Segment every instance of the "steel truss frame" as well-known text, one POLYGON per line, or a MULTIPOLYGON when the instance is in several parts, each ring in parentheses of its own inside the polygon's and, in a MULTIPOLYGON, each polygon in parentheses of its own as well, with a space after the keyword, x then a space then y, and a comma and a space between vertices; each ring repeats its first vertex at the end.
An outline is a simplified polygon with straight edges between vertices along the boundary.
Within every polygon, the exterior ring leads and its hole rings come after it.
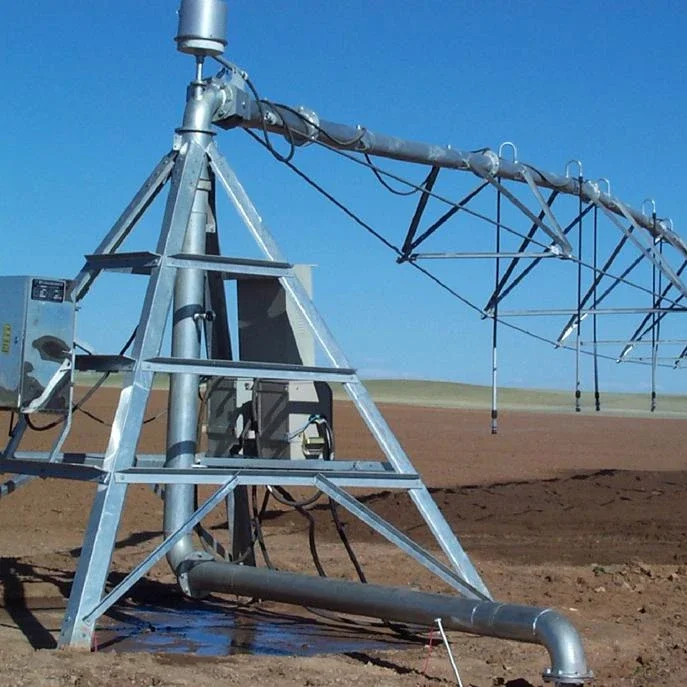
MULTIPOLYGON (((103 455, 60 453, 58 447, 48 454, 18 451, 27 424, 22 417, 0 457, 0 471, 22 475, 11 482, 16 486, 32 476, 91 481, 98 484, 59 641, 60 646, 90 647, 96 621, 215 507, 235 491, 249 485, 291 485, 316 487, 469 599, 491 599, 489 592, 402 448, 339 347, 235 175, 210 138, 204 146, 193 137, 182 133, 171 152, 165 155, 76 277, 71 290, 79 301, 104 269, 150 276, 131 356, 86 356, 77 362, 78 368, 124 372, 124 379, 107 449, 103 455), (198 456, 193 468, 169 467, 163 455, 137 455, 136 447, 155 373, 175 375, 200 375, 287 380, 321 380, 341 382, 385 455, 387 461, 262 460, 258 458, 223 459, 198 456), (171 306, 176 275, 183 270, 202 270, 208 277, 277 279, 301 313, 331 364, 330 368, 212 359, 160 358, 164 330, 171 306), (135 483, 173 485, 217 484, 215 494, 180 524, 114 588, 103 595, 127 487, 135 483), (213 188, 219 181, 266 258, 258 260, 184 253, 184 240, 197 191, 208 177, 213 188), (406 490, 450 563, 442 562, 345 491, 357 487, 406 490), (126 253, 116 252, 168 180, 170 188, 159 241, 155 253, 126 253)), ((227 319, 216 292, 213 297, 221 318, 227 319)))

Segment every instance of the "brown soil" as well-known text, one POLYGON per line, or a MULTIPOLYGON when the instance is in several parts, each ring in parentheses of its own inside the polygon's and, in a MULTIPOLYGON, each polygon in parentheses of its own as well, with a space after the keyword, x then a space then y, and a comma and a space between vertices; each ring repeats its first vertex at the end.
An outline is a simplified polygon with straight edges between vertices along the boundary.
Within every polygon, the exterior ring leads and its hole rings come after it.
MULTIPOLYGON (((381 408, 495 596, 499 600, 555 607, 570 617, 582 633, 597 685, 683 685, 687 677, 687 472, 682 420, 514 413, 503 414, 498 436, 490 436, 487 412, 387 406, 381 408)), ((425 667, 428 649, 421 644, 382 652, 360 652, 300 658, 235 655, 218 658, 99 651, 92 654, 52 650, 77 557, 94 487, 80 483, 36 480, 0 502, 0 582, 5 608, 0 610, 0 685, 146 685, 247 684, 258 681, 278 685, 422 685, 454 682, 445 650, 435 646, 425 667)), ((541 647, 451 633, 451 639, 464 684, 478 687, 539 685, 548 658, 541 647)), ((443 584, 349 516, 346 527, 370 581, 447 591, 443 584)), ((131 488, 113 560, 113 579, 120 577, 160 541, 161 504, 150 490, 131 488)), ((307 524, 297 513, 277 509, 265 521, 265 537, 276 564, 283 569, 314 572, 307 546, 307 524)), ((407 497, 383 491, 361 495, 366 504, 433 550, 435 546, 407 497)), ((336 404, 337 447, 339 458, 380 457, 350 404, 336 404)), ((353 577, 353 570, 323 507, 315 508, 320 556, 329 575, 353 577)), ((134 614, 137 602, 175 592, 174 578, 161 563, 135 589, 127 609, 134 614)), ((66 448, 103 451, 106 428, 81 415, 66 448)), ((147 425, 139 448, 145 452, 160 452, 165 419, 147 425)), ((97 415, 111 414, 115 392, 105 389, 87 407, 97 415)), ((155 393, 149 411, 155 414, 165 402, 163 393, 155 393)), ((48 433, 31 437, 34 449, 49 445, 48 433)))

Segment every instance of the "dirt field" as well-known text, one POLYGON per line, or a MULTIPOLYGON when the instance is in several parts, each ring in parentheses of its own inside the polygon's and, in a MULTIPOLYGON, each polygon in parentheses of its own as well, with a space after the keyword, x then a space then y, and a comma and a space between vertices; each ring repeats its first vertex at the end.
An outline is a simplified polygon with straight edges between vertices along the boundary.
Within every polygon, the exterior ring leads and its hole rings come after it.
MULTIPOLYGON (((572 619, 582 634, 597 685, 683 685, 687 679, 687 460, 684 447, 685 420, 504 412, 498 436, 490 436, 487 412, 386 405, 381 408, 495 596, 499 600, 555 607, 572 619)), ((225 657, 99 651, 89 654, 52 650, 79 550, 93 487, 77 483, 37 480, 0 502, 0 575, 5 608, 0 609, 0 685, 234 685, 260 682, 273 685, 422 685, 455 683, 444 649, 434 645, 431 655, 423 642, 387 651, 362 651, 306 657, 232 655, 225 657)), ((464 685, 477 687, 542 685, 541 670, 550 664, 543 648, 452 633, 451 638, 464 685)), ((442 583, 347 516, 347 529, 370 581, 446 591, 442 583)), ((147 489, 131 488, 112 566, 114 581, 160 541, 161 502, 147 489)), ((274 510, 265 521, 265 538, 277 566, 314 573, 307 546, 307 524, 297 513, 274 510)), ((380 456, 348 403, 336 404, 337 449, 339 458, 370 458, 380 456)), ((366 503, 424 544, 433 545, 418 516, 405 497, 383 492, 365 495, 366 503)), ((352 568, 322 507, 315 510, 320 556, 329 575, 353 577, 352 568)), ((174 579, 161 563, 118 609, 134 614, 138 603, 149 603, 175 592, 174 579)), ((105 427, 81 416, 66 448, 103 451, 105 427)), ((145 452, 160 452, 165 419, 147 426, 139 448, 145 452)), ((88 405, 100 415, 113 405, 113 391, 104 391, 88 405)), ((160 408, 165 396, 158 392, 149 411, 160 408)), ((32 437, 34 448, 46 444, 49 436, 32 437)))

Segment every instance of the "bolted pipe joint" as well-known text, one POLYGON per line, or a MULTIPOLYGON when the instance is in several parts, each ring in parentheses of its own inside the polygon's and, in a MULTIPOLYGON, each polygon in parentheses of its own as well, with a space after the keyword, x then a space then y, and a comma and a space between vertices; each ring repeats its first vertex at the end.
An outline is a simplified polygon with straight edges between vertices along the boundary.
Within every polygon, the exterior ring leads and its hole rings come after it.
POLYGON ((478 633, 539 644, 545 647, 550 657, 551 667, 546 669, 543 674, 544 681, 553 682, 559 685, 580 685, 593 679, 593 672, 588 668, 580 635, 570 621, 555 610, 548 608, 537 608, 513 604, 496 604, 488 602, 478 602, 474 608, 471 620, 472 630, 478 633))
POLYGON ((551 608, 536 608, 514 604, 496 604, 489 602, 477 602, 474 608, 471 620, 472 631, 482 634, 540 644, 548 651, 552 666, 544 671, 543 676, 545 682, 553 682, 559 685, 580 685, 593 679, 594 675, 588 667, 579 633, 567 618, 551 608))
POLYGON ((550 609, 546 609, 534 620, 533 631, 541 644, 545 646, 551 659, 552 667, 545 670, 543 674, 544 681, 553 682, 559 685, 578 685, 593 680, 594 674, 587 666, 581 640, 577 631, 566 617, 550 609))

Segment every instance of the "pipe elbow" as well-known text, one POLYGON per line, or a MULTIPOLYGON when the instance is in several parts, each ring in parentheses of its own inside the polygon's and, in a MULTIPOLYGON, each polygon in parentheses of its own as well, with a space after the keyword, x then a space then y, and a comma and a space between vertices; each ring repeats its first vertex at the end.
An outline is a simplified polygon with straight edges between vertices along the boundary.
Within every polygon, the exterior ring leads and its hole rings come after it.
POLYGON ((588 667, 580 635, 570 621, 563 615, 551 609, 544 609, 535 617, 532 627, 533 633, 537 641, 547 648, 551 661, 551 667, 544 671, 543 680, 564 685, 580 685, 593 679, 593 673, 588 667))
POLYGON ((467 629, 479 633, 513 640, 539 644, 546 648, 552 665, 543 672, 543 679, 548 682, 554 682, 559 685, 580 685, 593 679, 593 673, 588 667, 581 638, 574 626, 565 616, 550 608, 538 608, 529 606, 482 601, 473 603, 467 629))
POLYGON ((227 97, 226 92, 213 82, 209 82, 201 87, 195 83, 191 84, 182 126, 179 131, 185 131, 207 133, 212 133, 211 124, 214 116, 224 103, 227 97))

